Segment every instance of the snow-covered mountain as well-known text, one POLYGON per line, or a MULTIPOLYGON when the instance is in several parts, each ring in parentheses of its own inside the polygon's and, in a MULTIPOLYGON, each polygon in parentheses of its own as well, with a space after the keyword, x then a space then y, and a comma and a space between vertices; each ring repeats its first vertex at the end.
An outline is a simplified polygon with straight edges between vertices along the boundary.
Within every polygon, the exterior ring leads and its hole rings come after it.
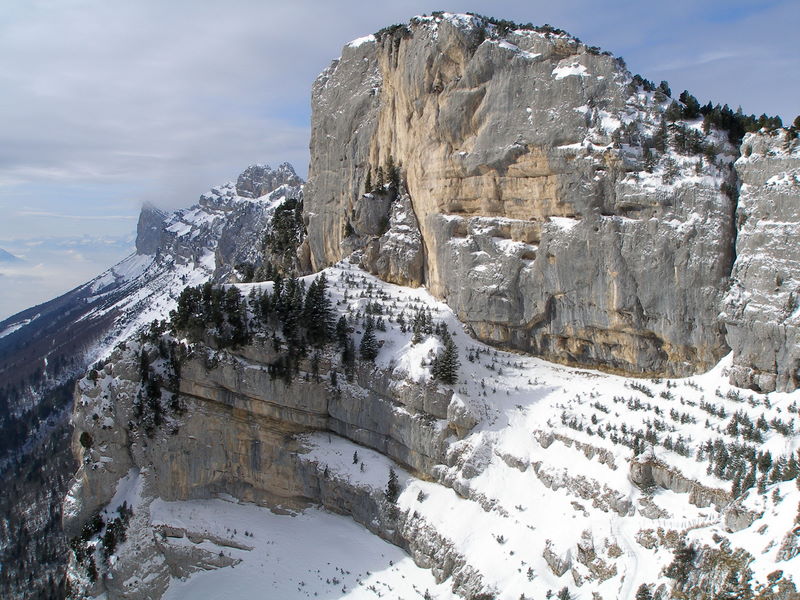
MULTIPOLYGON (((196 206, 168 215, 146 206, 137 227, 137 253, 70 294, 0 324, 10 343, 4 376, 20 378, 10 419, 33 409, 63 415, 68 400, 43 404, 26 386, 57 384, 93 363, 75 388, 72 447, 78 468, 62 506, 72 596, 110 598, 252 598, 269 590, 279 598, 661 598, 796 598, 800 549, 800 444, 795 241, 800 233, 797 130, 709 105, 630 74, 622 61, 549 26, 520 25, 473 15, 435 13, 351 42, 314 83, 310 176, 304 188, 290 166, 251 166, 233 183, 211 190, 196 206)), ((43 532, 52 495, 15 508, 43 532)), ((32 458, 62 422, 52 417, 22 449, 32 458)), ((0 534, 24 548, 5 522, 0 534)), ((27 564, 6 552, 3 564, 27 564)))
MULTIPOLYGON (((263 236, 268 229, 273 211, 287 198, 302 199, 302 182, 287 163, 274 170, 265 165, 254 165, 245 171, 248 175, 244 188, 229 182, 202 195, 197 205, 166 214, 151 206, 144 206, 139 221, 136 252, 94 279, 53 300, 18 313, 0 323, 0 429, 3 441, 0 456, 0 473, 11 478, 17 468, 30 459, 29 454, 50 446, 52 432, 61 432, 71 409, 71 393, 75 378, 122 341, 135 334, 152 321, 167 318, 184 286, 207 281, 237 280, 236 266, 246 263, 258 267, 264 259, 263 236), (264 194, 254 197, 253 189, 264 194)), ((0 556, 18 551, 19 540, 12 529, 0 537, 0 556)), ((54 451, 61 457, 67 455, 68 447, 61 441, 54 451)), ((12 513, 18 508, 9 497, 3 512, 12 513)), ((14 577, 13 569, 5 569, 3 575, 14 577)), ((57 512, 50 518, 58 520, 57 512)))
POLYGON ((144 206, 139 219, 136 252, 94 279, 51 301, 28 309, 0 322, 0 385, 13 400, 9 409, 15 414, 30 408, 32 400, 29 394, 37 392, 38 386, 28 387, 24 383, 57 383, 82 371, 117 344, 151 321, 167 317, 183 287, 210 279, 216 281, 236 280, 236 266, 247 262, 258 267, 264 258, 263 239, 275 207, 287 198, 302 198, 302 183, 290 165, 285 163, 274 171, 268 166, 254 165, 246 171, 248 184, 241 188, 232 182, 216 187, 201 196, 198 205, 166 214, 151 206, 144 206), (260 178, 269 183, 260 188, 261 196, 253 197, 250 189, 260 178))

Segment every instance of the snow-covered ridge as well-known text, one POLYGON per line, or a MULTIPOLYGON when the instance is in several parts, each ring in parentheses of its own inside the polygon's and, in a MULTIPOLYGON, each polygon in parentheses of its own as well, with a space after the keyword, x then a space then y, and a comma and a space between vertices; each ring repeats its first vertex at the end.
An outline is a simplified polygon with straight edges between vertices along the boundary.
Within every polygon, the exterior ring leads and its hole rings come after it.
POLYGON ((371 34, 369 35, 357 38, 349 42, 346 46, 352 48, 357 48, 364 44, 373 42, 376 40, 375 35, 371 34))
MULTIPOLYGON (((13 361, 19 340, 25 339, 31 349, 24 359, 25 368, 1 373, 3 381, 14 382, 15 372, 21 372, 23 378, 32 369, 42 371, 42 390, 64 382, 107 354, 116 344, 137 332, 152 321, 167 318, 183 288, 208 280, 225 281, 235 277, 235 265, 244 262, 258 263, 261 259, 263 231, 267 230, 273 211, 285 198, 302 198, 302 182, 288 163, 283 163, 275 171, 264 165, 255 165, 247 169, 247 185, 231 182, 212 188, 193 206, 167 214, 151 206, 143 207, 138 228, 137 251, 92 280, 56 299, 5 320, 0 337, 7 344, 0 349, 11 353, 9 360, 13 361), (239 195, 237 185, 244 185, 244 190, 267 191, 256 198, 239 195), (63 363, 67 365, 60 370, 52 366, 63 363)), ((15 401, 15 410, 22 412, 34 405, 40 392, 37 387, 15 401)))
POLYGON ((0 338, 7 336, 34 321, 39 315, 37 314, 30 318, 23 319, 8 326, 0 332, 0 338))

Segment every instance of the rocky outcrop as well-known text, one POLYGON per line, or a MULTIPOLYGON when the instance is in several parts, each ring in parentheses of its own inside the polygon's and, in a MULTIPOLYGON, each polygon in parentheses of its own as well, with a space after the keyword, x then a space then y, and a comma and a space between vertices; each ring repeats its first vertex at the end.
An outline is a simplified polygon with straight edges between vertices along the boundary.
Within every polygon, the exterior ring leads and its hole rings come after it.
POLYGON ((236 184, 236 192, 238 196, 253 199, 263 197, 281 186, 298 187, 303 184, 302 178, 298 177, 292 165, 288 161, 280 164, 278 168, 274 170, 268 165, 251 165, 238 176, 236 184))
MULTIPOLYGON (((711 366, 728 351, 717 316, 732 262, 734 202, 719 189, 733 175, 729 166, 671 152, 658 155, 656 167, 647 167, 642 145, 656 136, 668 99, 633 88, 630 75, 616 58, 596 53, 569 36, 522 29, 502 35, 478 17, 446 15, 412 20, 411 24, 345 46, 341 55, 314 84, 310 174, 305 203, 312 263, 315 268, 337 261, 352 249, 346 242, 350 216, 361 201, 368 171, 374 178, 378 165, 399 164, 422 239, 423 281, 434 294, 446 300, 481 340, 531 352, 557 361, 635 373, 691 373, 711 366)), ((713 136, 721 151, 736 151, 713 136)), ((375 264, 375 248, 368 249, 368 264, 375 264)))
POLYGON ((392 202, 387 213, 388 226, 376 236, 372 236, 365 249, 361 263, 366 270, 386 281, 400 285, 419 286, 424 282, 424 252, 423 243, 411 200, 407 193, 403 193, 392 202))
POLYGON ((800 145, 793 132, 782 131, 776 134, 748 134, 742 143, 743 154, 735 163, 741 184, 737 218, 738 224, 737 255, 732 274, 733 281, 722 316, 727 328, 727 339, 734 352, 731 381, 735 385, 761 391, 790 391, 797 388, 800 371, 800 249, 796 242, 800 235, 800 145))
POLYGON ((656 486, 673 492, 689 494, 689 502, 699 507, 715 506, 720 511, 732 501, 731 493, 721 489, 710 488, 688 478, 676 469, 655 458, 641 456, 637 459, 630 462, 630 481, 640 487, 646 489, 656 486))
POLYGON ((142 208, 137 224, 137 235, 135 245, 137 254, 154 255, 158 249, 159 243, 161 239, 162 231, 167 214, 157 208, 151 204, 145 203, 142 208))
POLYGON ((559 577, 565 574, 572 566, 572 562, 571 553, 568 551, 562 556, 556 553, 552 544, 548 541, 542 555, 545 561, 548 565, 555 576, 559 577))
POLYGON ((213 250, 214 281, 237 280, 236 267, 245 264, 258 268, 267 260, 263 234, 270 229, 275 207, 286 198, 303 199, 301 182, 296 184, 281 184, 270 190, 265 182, 272 184, 285 179, 294 181, 297 177, 284 176, 291 166, 284 162, 284 171, 269 171, 268 167, 257 167, 265 180, 257 190, 266 192, 254 200, 238 195, 238 188, 232 182, 215 187, 201 196, 197 207, 177 211, 171 215, 165 226, 159 248, 180 260, 198 260, 198 252, 208 247, 213 250))
POLYGON ((733 503, 724 510, 723 519, 726 529, 733 532, 739 531, 748 527, 753 523, 757 515, 746 509, 739 503, 733 503))

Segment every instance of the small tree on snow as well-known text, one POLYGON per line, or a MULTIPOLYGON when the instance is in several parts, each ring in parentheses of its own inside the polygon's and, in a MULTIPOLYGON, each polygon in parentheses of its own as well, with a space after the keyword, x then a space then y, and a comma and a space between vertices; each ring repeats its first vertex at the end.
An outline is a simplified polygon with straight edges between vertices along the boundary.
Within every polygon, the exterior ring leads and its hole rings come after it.
POLYGON ((378 354, 379 350, 377 340, 374 333, 374 324, 371 316, 369 316, 366 323, 365 330, 360 343, 359 349, 360 355, 363 360, 374 361, 378 354))
POLYGON ((434 358, 432 366, 432 374, 435 379, 450 386, 457 383, 460 364, 457 347, 451 336, 445 327, 442 332, 442 336, 444 344, 444 350, 434 358))
POLYGON ((390 467, 388 480, 385 492, 384 494, 387 501, 392 504, 395 504, 400 494, 400 489, 396 473, 393 468, 390 467))

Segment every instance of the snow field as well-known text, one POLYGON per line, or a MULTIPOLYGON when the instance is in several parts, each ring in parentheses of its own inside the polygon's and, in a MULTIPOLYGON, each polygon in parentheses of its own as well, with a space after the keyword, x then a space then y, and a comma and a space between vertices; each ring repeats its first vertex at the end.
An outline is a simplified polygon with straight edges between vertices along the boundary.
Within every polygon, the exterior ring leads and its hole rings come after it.
POLYGON ((223 552, 239 562, 231 567, 195 573, 186 580, 173 580, 163 600, 217 600, 221 598, 274 600, 294 598, 373 600, 377 598, 406 599, 423 598, 426 591, 434 598, 448 599, 455 598, 448 590, 446 584, 436 584, 430 571, 419 567, 400 549, 382 540, 348 518, 313 508, 294 514, 277 514, 256 506, 218 499, 177 502, 167 502, 157 499, 150 506, 151 522, 190 530, 229 540, 249 550, 203 542, 211 552, 223 552))

